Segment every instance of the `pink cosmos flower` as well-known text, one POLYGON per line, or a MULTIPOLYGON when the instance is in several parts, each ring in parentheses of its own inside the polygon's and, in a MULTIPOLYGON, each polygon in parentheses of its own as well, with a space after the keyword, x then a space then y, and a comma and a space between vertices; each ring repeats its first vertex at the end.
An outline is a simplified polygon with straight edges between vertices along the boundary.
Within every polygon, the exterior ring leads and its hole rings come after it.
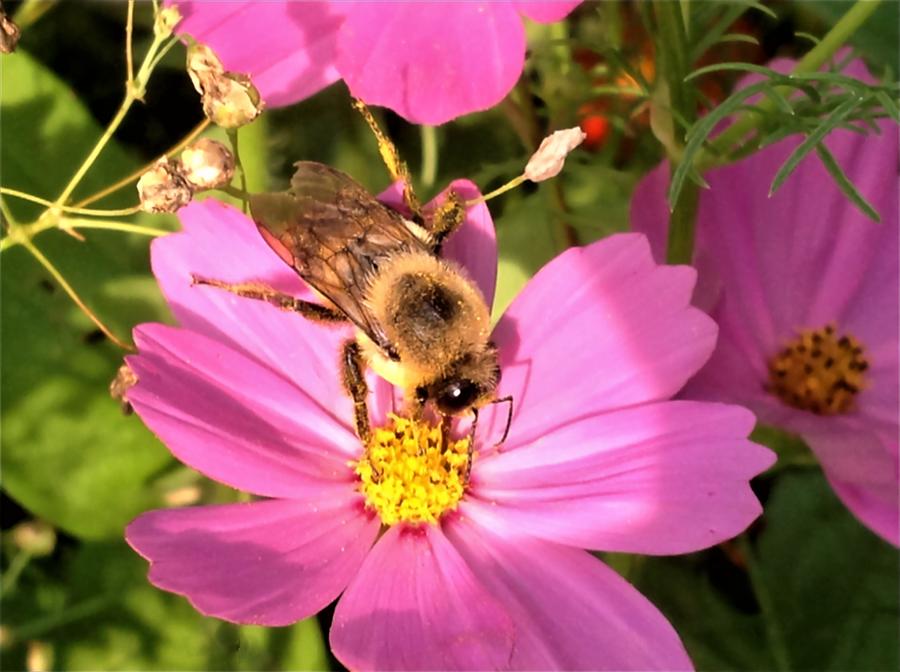
MULTIPOLYGON (((898 225, 898 128, 884 121, 877 136, 837 130, 825 142, 855 185, 881 215, 881 224, 872 222, 844 197, 817 157, 809 155, 772 198, 767 197, 772 178, 801 139, 788 139, 707 176, 711 189, 700 193, 694 260, 700 274, 694 303, 709 310, 720 326, 719 341, 712 359, 683 392, 682 398, 742 403, 756 413, 760 421, 800 435, 814 451, 837 495, 864 524, 896 546, 900 540, 898 516, 898 225)), ((667 168, 659 166, 640 183, 631 202, 632 226, 648 234, 657 259, 664 259, 667 239, 667 168)), ((847 73, 872 81, 859 62, 847 73)))
POLYGON ((437 125, 467 113, 487 109, 500 102, 514 86, 523 69, 526 45, 522 15, 543 24, 563 19, 581 0, 462 2, 175 2, 185 19, 176 30, 214 48, 227 69, 250 75, 268 106, 281 106, 302 100, 342 77, 353 95, 370 104, 387 106, 413 123, 437 125))
MULTIPOLYGON (((761 511, 747 481, 773 462, 771 452, 745 439, 755 420, 747 410, 728 405, 668 400, 707 359, 717 337, 714 322, 688 303, 696 276, 691 268, 656 265, 644 236, 629 233, 564 253, 541 271, 507 310, 493 331, 503 372, 499 393, 515 397, 515 411, 507 442, 495 449, 508 410, 503 404, 482 409, 471 473, 459 499, 442 510, 435 522, 382 524, 382 509, 372 496, 379 484, 363 476, 372 454, 354 435, 352 404, 341 387, 338 370, 339 344, 351 334, 214 288, 191 286, 191 274, 231 281, 262 280, 288 293, 313 298, 303 282, 262 240, 251 221, 232 208, 208 199, 179 211, 185 231, 153 242, 153 270, 181 326, 143 325, 134 331, 139 354, 128 359, 139 380, 127 396, 139 415, 181 461, 216 480, 261 498, 250 503, 153 511, 138 517, 127 529, 127 541, 151 563, 150 580, 160 588, 185 595, 202 613, 232 621, 277 626, 309 617, 339 597, 329 641, 336 656, 350 669, 684 669, 692 667, 677 634, 653 605, 585 548, 631 553, 668 554, 699 550, 740 533, 761 511)), ((445 247, 446 256, 463 265, 490 303, 496 276, 496 243, 489 213, 483 204, 470 208, 466 222, 445 247)), ((370 373, 370 416, 375 433, 390 436, 388 412, 403 412, 393 388, 370 373)), ((414 446, 401 463, 380 462, 383 475, 418 460, 414 446)), ((478 196, 471 182, 450 185, 467 199, 478 196)), ((406 502, 430 493, 405 491, 406 502)))

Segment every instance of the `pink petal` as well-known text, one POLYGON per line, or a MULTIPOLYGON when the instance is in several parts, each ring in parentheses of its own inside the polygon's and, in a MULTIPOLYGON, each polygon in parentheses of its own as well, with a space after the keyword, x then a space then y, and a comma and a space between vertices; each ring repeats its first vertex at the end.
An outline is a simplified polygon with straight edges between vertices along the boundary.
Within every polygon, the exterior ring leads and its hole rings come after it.
POLYGON ((564 18, 576 7, 580 4, 582 0, 516 0, 515 4, 518 10, 527 17, 535 21, 543 23, 549 23, 558 21, 564 18))
POLYGON ((761 512, 761 506, 749 486, 749 480, 774 462, 772 452, 745 439, 755 424, 753 415, 741 407, 693 402, 662 402, 586 418, 549 432, 531 445, 497 453, 474 463, 472 496, 488 503, 511 529, 575 547, 644 554, 675 554, 699 550, 728 539, 743 531, 761 512))
POLYGON ((271 2, 175 1, 169 0, 166 4, 177 6, 184 18, 175 30, 179 34, 185 34, 213 48, 227 70, 249 75, 268 106, 283 106, 305 99, 340 78, 335 66, 338 29, 341 24, 341 16, 326 2, 271 2))
POLYGON ((525 52, 525 35, 521 20, 513 5, 508 3, 429 2, 425 3, 358 3, 344 9, 347 17, 338 37, 338 69, 353 95, 370 104, 387 106, 412 123, 437 125, 464 114, 489 108, 499 102, 513 87, 522 71, 525 52))
POLYGON ((307 320, 299 315, 282 311, 262 301, 241 298, 220 289, 192 284, 192 275, 230 282, 261 281, 289 294, 311 300, 317 300, 293 269, 283 262, 265 243, 251 220, 234 208, 212 199, 187 205, 178 214, 186 231, 154 240, 151 249, 152 267, 169 304, 182 326, 213 338, 254 359, 291 381, 327 408, 334 417, 349 424, 353 407, 342 387, 337 364, 341 342, 354 335, 350 327, 332 327, 307 320))
POLYGON ((900 462, 896 432, 883 438, 860 422, 855 427, 849 424, 841 431, 817 431, 804 437, 821 462, 824 470, 837 495, 859 520, 877 534, 894 545, 900 547, 900 462))
MULTIPOLYGON (((457 231, 447 239, 443 248, 442 257, 458 262, 476 283, 484 296, 489 308, 492 306, 496 284, 497 266, 497 248, 496 233, 490 213, 485 202, 467 208, 466 219, 457 231)), ((460 179, 454 181, 424 207, 426 212, 434 209, 443 202, 448 191, 453 190, 466 201, 474 200, 482 195, 476 185, 468 180, 460 179)), ((402 190, 399 182, 392 185, 378 196, 379 200, 402 213, 408 214, 402 198, 402 190)))
POLYGON ((484 589, 455 549, 436 525, 413 528, 393 526, 378 542, 337 605, 330 637, 332 649, 344 665, 353 670, 505 669, 509 666, 514 628, 502 606, 484 589))
POLYGON ((513 531, 485 505, 465 504, 460 515, 450 520, 446 526, 448 536, 477 577, 511 614, 515 628, 515 644, 508 669, 577 670, 679 670, 692 669, 692 665, 675 631, 658 610, 622 578, 587 552, 533 539, 513 531))
POLYGON ((335 599, 356 573, 379 531, 378 520, 364 512, 358 497, 349 487, 331 487, 299 492, 297 501, 270 500, 241 504, 152 511, 137 518, 126 529, 127 542, 151 563, 149 580, 159 588, 186 596, 201 613, 234 622, 275 626, 290 624, 314 614, 335 599))
POLYGON ((135 339, 141 354, 129 357, 128 362, 137 375, 139 383, 128 392, 128 399, 146 424, 182 462, 221 482, 259 495, 291 497, 303 487, 329 481, 353 482, 353 474, 345 462, 359 453, 360 443, 348 427, 331 417, 322 402, 267 368, 221 344, 186 330, 147 324, 135 329, 135 339))
MULTIPOLYGON (((499 396, 513 395, 515 412, 506 449, 528 444, 552 429, 582 417, 630 405, 668 398, 707 360, 716 340, 716 326, 706 315, 688 305, 695 277, 691 267, 658 267, 652 260, 647 240, 641 235, 620 234, 583 248, 570 249, 553 260, 534 277, 507 310, 494 331, 494 339, 499 348, 502 372, 499 396)), ((485 429, 491 434, 505 423, 506 409, 493 406, 485 410, 485 429)))

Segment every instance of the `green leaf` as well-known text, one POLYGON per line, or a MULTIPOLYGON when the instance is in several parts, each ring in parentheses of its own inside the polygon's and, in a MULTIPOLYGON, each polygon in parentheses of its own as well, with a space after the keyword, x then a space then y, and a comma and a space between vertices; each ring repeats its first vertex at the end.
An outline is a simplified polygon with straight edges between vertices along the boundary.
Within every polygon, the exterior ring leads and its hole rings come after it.
MULTIPOLYGON (((108 386, 125 354, 98 336, 95 328, 24 248, 17 245, 2 254, 2 382, 2 464, 4 489, 26 508, 72 534, 88 538, 117 536, 130 518, 159 501, 150 479, 170 462, 169 454, 135 417, 124 418, 117 403, 109 398, 108 386)), ((69 88, 25 52, 4 56, 2 72, 4 137, 0 149, 0 166, 5 186, 54 199, 102 132, 69 88)), ((87 304, 122 337, 138 322, 166 319, 168 313, 149 273, 148 239, 114 232, 89 231, 83 244, 58 231, 47 231, 34 241, 83 297, 87 304)), ((90 194, 134 170, 139 165, 112 142, 77 193, 90 194)), ((17 220, 28 221, 41 211, 31 204, 9 200, 17 220)), ((103 202, 108 207, 129 206, 137 201, 135 192, 128 190, 103 202)), ((163 218, 146 216, 151 225, 161 225, 163 218)))
POLYGON ((502 215, 495 221, 499 250, 497 286, 493 309, 494 318, 498 318, 531 277, 546 263, 555 256, 557 245, 552 230, 552 215, 547 208, 546 201, 538 191, 525 197, 511 198, 502 215))
POLYGON ((773 195, 807 155, 822 142, 827 135, 833 130, 859 106, 860 99, 856 97, 850 97, 835 109, 819 125, 790 155, 776 173, 769 191, 769 196, 773 195))
POLYGON ((147 581, 147 563, 122 541, 84 544, 65 557, 65 563, 52 575, 33 574, 10 601, 4 600, 4 624, 13 640, 12 650, 4 650, 4 661, 10 669, 17 664, 24 670, 25 640, 41 640, 53 650, 54 669, 77 670, 249 670, 280 669, 291 670, 328 669, 324 643, 315 618, 282 628, 241 627, 199 614, 185 598, 158 590, 147 581), (29 603, 38 600, 39 608, 29 603))
POLYGON ((855 187, 849 178, 844 172, 833 155, 824 144, 819 144, 816 148, 816 152, 829 174, 835 181, 838 186, 848 199, 867 216, 875 222, 881 222, 879 214, 875 209, 862 195, 855 187))
POLYGON ((861 525, 836 497, 819 471, 784 474, 777 482, 767 506, 764 528, 758 539, 757 563, 775 611, 773 616, 787 646, 792 670, 896 670, 900 664, 900 597, 900 556, 897 551, 861 525))
POLYGON ((694 159, 708 137, 718 123, 735 112, 747 99, 764 91, 770 84, 766 82, 758 82, 734 93, 708 114, 696 122, 689 132, 681 161, 673 173, 668 193, 668 199, 671 209, 676 204, 679 197, 685 181, 692 170, 694 159))

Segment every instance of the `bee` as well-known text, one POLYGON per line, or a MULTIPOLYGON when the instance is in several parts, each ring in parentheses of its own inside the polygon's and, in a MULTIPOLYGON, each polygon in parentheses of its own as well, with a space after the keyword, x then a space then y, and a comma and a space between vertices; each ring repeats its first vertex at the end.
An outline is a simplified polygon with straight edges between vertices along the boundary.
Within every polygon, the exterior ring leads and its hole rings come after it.
POLYGON ((258 283, 233 284, 195 277, 195 283, 215 286, 246 297, 263 300, 316 321, 353 324, 357 332, 341 348, 342 384, 354 403, 356 432, 364 443, 371 437, 366 399, 369 393, 364 374, 366 365, 387 381, 402 388, 413 415, 419 415, 429 403, 445 418, 473 414, 472 435, 477 424, 478 408, 490 403, 509 402, 512 417, 512 398, 496 399, 500 373, 497 349, 490 339, 490 311, 480 290, 459 265, 440 256, 443 241, 463 223, 466 204, 452 191, 444 203, 428 216, 422 213, 410 191, 405 198, 413 213, 410 219, 385 205, 345 173, 318 162, 298 162, 288 191, 250 195, 250 212, 265 242, 325 301, 321 303, 306 302, 258 283))

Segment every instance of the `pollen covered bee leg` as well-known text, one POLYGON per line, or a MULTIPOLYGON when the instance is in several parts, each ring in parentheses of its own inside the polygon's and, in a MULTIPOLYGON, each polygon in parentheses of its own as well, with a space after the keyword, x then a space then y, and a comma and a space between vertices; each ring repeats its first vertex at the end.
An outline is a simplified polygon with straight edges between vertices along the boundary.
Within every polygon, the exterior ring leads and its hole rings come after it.
POLYGON ((264 301, 283 310, 298 313, 309 319, 322 322, 344 322, 348 319, 340 312, 325 306, 296 298, 288 294, 283 293, 267 285, 260 283, 227 283, 222 281, 192 276, 192 284, 212 286, 245 298, 249 298, 264 301))
POLYGON ((375 136, 380 154, 390 174, 392 181, 402 181, 404 186, 403 200, 405 204, 413 215, 414 220, 418 223, 424 221, 420 204, 413 190, 411 178, 407 166, 400 158, 399 153, 395 146, 378 125, 368 107, 361 100, 353 99, 353 106, 363 117, 375 136))
POLYGON ((475 437, 478 423, 478 418, 479 416, 477 408, 472 407, 473 419, 469 435, 469 441, 467 449, 467 465, 466 472, 467 478, 471 471, 473 458, 475 437))
POLYGON ((341 362, 342 376, 344 388, 353 400, 356 431, 362 442, 367 444, 371 437, 367 404, 368 387, 364 375, 362 355, 358 344, 354 340, 349 340, 342 346, 341 362))
POLYGON ((428 222, 428 229, 434 242, 434 254, 439 254, 444 240, 460 227, 464 221, 466 212, 465 204, 455 191, 450 190, 445 200, 431 215, 428 222))

